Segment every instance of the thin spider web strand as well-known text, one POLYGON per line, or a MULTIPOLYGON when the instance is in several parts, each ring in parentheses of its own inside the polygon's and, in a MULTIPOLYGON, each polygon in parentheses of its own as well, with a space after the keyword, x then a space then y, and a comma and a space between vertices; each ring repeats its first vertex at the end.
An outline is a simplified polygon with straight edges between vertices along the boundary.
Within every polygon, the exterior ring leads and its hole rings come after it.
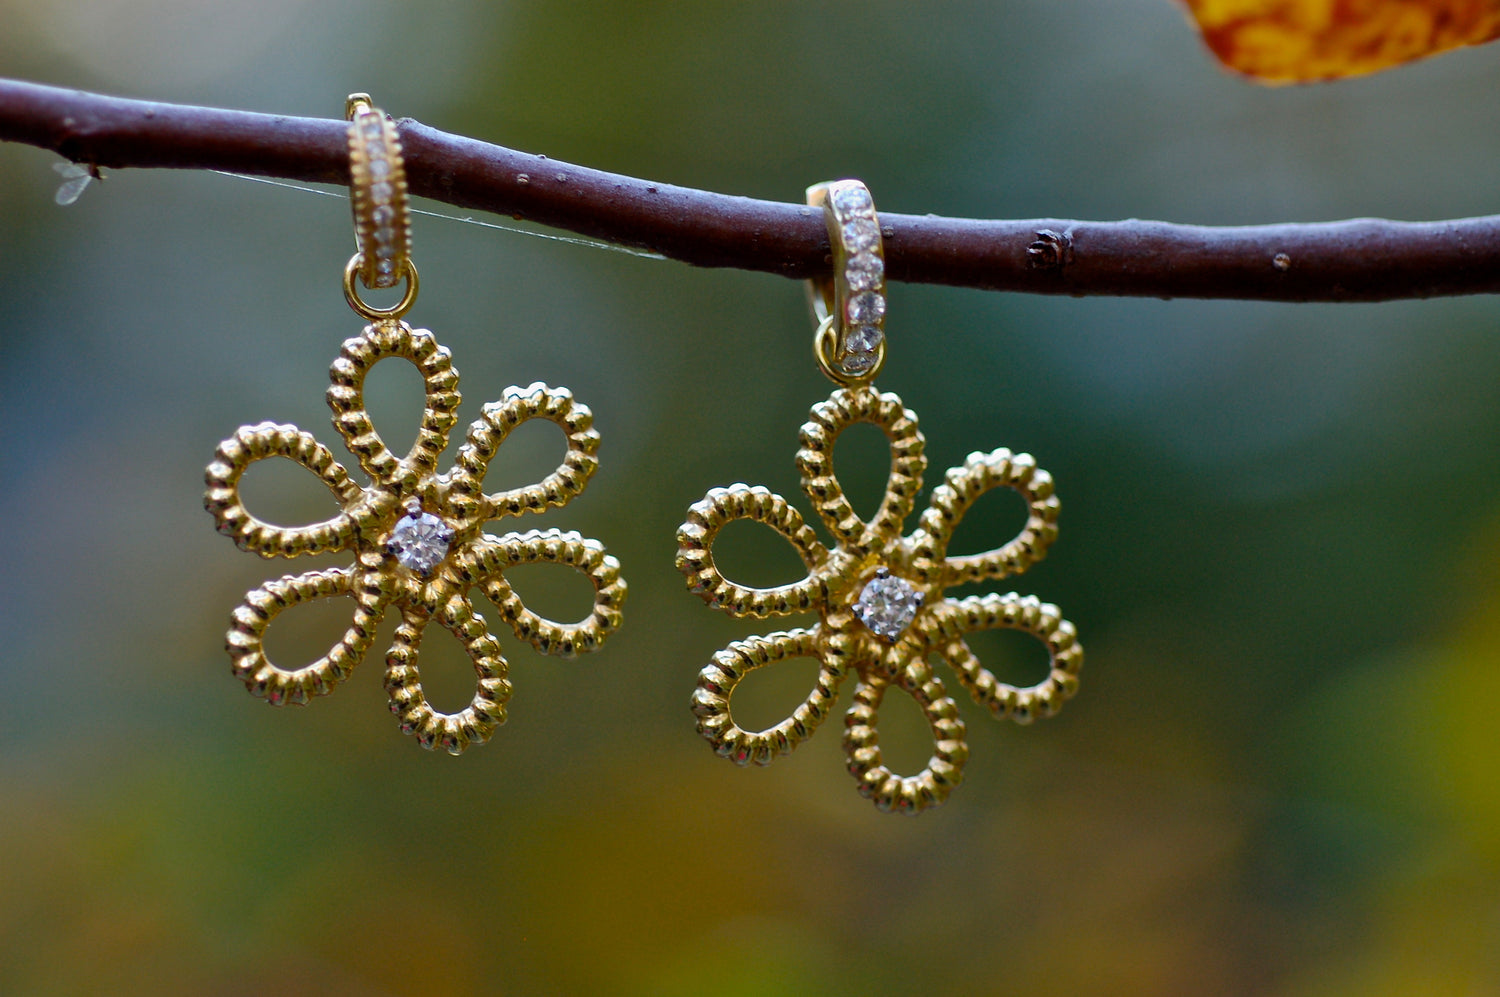
MULTIPOLYGON (((655 260, 667 260, 666 256, 658 253, 580 237, 566 236, 530 230, 468 217, 457 216, 410 207, 411 213, 461 223, 568 244, 611 251, 639 258, 655 260)), ((209 172, 232 178, 250 181, 334 198, 347 200, 348 195, 340 191, 330 191, 267 178, 240 174, 225 171, 211 170, 209 172)))

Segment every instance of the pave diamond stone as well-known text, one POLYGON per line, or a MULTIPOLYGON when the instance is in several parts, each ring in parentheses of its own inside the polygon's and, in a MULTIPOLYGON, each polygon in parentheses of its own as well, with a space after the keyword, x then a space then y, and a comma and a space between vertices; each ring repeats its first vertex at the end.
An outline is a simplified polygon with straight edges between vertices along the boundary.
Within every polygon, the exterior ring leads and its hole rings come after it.
POLYGON ((867 251, 851 257, 848 261, 845 273, 850 289, 854 291, 872 291, 877 289, 883 277, 884 265, 882 258, 872 252, 867 251))
POLYGON ((860 375, 872 369, 878 360, 878 355, 873 352, 849 352, 839 363, 839 367, 847 375, 860 375))
POLYGON ((910 625, 922 603, 922 597, 909 582, 892 575, 886 568, 880 568, 873 579, 866 584, 853 608, 856 615, 866 627, 884 640, 893 641, 910 625))
POLYGON ((846 314, 849 322, 862 325, 879 322, 885 314, 886 306, 883 296, 873 292, 861 292, 850 298, 846 306, 846 314))
POLYGON ((418 508, 409 507, 407 514, 396 523, 390 534, 385 548, 405 567, 425 577, 447 556, 454 531, 436 516, 423 512, 418 508))
POLYGON ((867 189, 862 185, 856 186, 852 185, 836 189, 833 196, 833 203, 840 213, 849 215, 873 211, 873 203, 867 189))
POLYGON ((845 222, 842 227, 842 238, 847 251, 852 254, 857 254, 873 248, 879 241, 879 228, 873 219, 856 218, 845 222))
POLYGON ((849 330, 845 342, 845 350, 852 353, 873 353, 879 346, 884 337, 882 331, 878 326, 870 325, 861 325, 849 330))

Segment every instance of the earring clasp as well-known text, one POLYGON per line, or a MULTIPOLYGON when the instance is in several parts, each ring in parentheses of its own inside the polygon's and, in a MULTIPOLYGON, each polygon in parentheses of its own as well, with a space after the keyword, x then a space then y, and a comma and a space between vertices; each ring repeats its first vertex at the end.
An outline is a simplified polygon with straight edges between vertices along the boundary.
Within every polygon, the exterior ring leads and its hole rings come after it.
POLYGON ((814 278, 808 281, 809 298, 818 326, 814 340, 814 355, 823 373, 841 386, 870 384, 885 364, 886 344, 883 324, 886 312, 883 243, 879 222, 868 187, 856 178, 820 183, 807 188, 807 204, 823 209, 832 248, 833 276, 814 278))
POLYGON ((350 165, 350 197, 358 251, 346 269, 345 291, 352 307, 363 316, 370 319, 399 317, 410 307, 417 291, 417 276, 410 259, 410 220, 407 183, 400 139, 396 125, 384 112, 374 106, 368 94, 354 92, 346 100, 350 165), (359 299, 351 278, 356 274, 366 288, 391 288, 406 279, 408 286, 401 303, 391 309, 375 309, 359 299))

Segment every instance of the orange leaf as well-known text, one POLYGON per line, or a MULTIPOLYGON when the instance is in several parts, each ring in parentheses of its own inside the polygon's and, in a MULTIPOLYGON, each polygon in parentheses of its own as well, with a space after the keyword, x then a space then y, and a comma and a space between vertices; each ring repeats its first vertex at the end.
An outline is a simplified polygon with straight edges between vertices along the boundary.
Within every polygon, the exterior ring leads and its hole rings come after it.
POLYGON ((1285 83, 1332 79, 1374 72, 1457 47, 1485 42, 1500 37, 1500 0, 1185 0, 1210 49, 1228 67, 1266 82, 1285 83))

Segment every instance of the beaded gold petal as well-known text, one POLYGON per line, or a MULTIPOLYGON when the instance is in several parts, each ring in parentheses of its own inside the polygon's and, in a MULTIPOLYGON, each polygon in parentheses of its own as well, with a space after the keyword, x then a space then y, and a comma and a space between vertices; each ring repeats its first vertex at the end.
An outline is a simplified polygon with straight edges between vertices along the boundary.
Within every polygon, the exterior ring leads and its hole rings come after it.
POLYGON ((741 484, 712 490, 691 509, 679 532, 678 565, 693 592, 730 616, 767 617, 812 610, 820 619, 810 627, 732 642, 701 671, 692 703, 699 731, 719 754, 739 764, 767 764, 809 738, 831 708, 843 679, 852 672, 859 678, 853 704, 846 714, 845 753, 860 792, 884 810, 914 813, 942 802, 961 779, 968 751, 959 710, 928 662, 929 654, 949 661, 963 686, 995 715, 1025 723, 1035 716, 1050 716, 1075 692, 1083 655, 1072 626, 1051 605, 1012 593, 953 600, 942 594, 951 585, 1018 574, 1043 557, 1055 537, 1058 505, 1050 477, 1028 456, 1003 449, 971 455, 962 467, 949 470, 910 537, 900 533, 921 488, 925 443, 915 416, 896 395, 859 385, 838 390, 811 410, 797 457, 804 492, 835 539, 833 548, 824 547, 796 509, 766 488, 741 484), (712 546, 723 525, 746 518, 769 526, 793 545, 809 571, 803 580, 769 589, 748 588, 725 579, 714 562, 712 546), (790 716, 762 731, 747 731, 733 721, 731 698, 748 673, 797 656, 816 658, 821 666, 813 688, 790 716), (877 425, 890 441, 891 470, 880 508, 868 523, 855 514, 833 472, 832 452, 839 434, 857 421, 877 425), (965 633, 994 628, 1020 629, 1045 642, 1053 659, 1050 675, 1026 690, 999 683, 982 667, 963 640, 965 633), (999 486, 1018 491, 1028 504, 1028 522, 1012 541, 982 554, 947 557, 947 545, 961 517, 982 494, 999 486), (879 748, 878 715, 885 696, 892 688, 912 697, 930 723, 934 750, 925 769, 913 776, 899 776, 885 765, 879 748))
POLYGON ((920 533, 914 537, 915 557, 939 567, 941 587, 1017 575, 1042 558, 1057 535, 1056 522, 1059 506, 1050 474, 1038 468, 1030 454, 1015 455, 1002 447, 989 453, 971 453, 962 467, 948 470, 944 483, 935 489, 919 523, 920 533), (1000 547, 980 554, 949 557, 945 555, 955 527, 978 497, 997 487, 1006 487, 1018 492, 1028 505, 1028 520, 1019 535, 1000 547))
POLYGON ((678 568, 688 576, 690 588, 709 604, 734 616, 763 618, 808 611, 825 598, 824 583, 817 569, 827 561, 828 552, 798 511, 780 496, 764 488, 735 484, 725 488, 715 488, 689 509, 688 520, 679 529, 678 568), (802 580, 770 588, 751 588, 727 580, 714 562, 712 546, 722 528, 735 520, 746 520, 764 524, 790 542, 810 572, 802 580))
POLYGON ((898 396, 861 387, 836 390, 827 400, 814 406, 808 423, 801 430, 801 448, 796 456, 804 492, 842 549, 859 555, 888 546, 900 533, 902 523, 912 509, 927 464, 923 451, 925 443, 914 413, 904 408, 898 396), (868 524, 857 517, 833 471, 833 449, 839 435, 850 426, 861 421, 877 426, 889 439, 892 464, 884 497, 876 514, 868 524))
POLYGON ((1062 617, 1058 606, 1012 592, 1002 595, 975 596, 960 600, 946 599, 921 621, 926 645, 949 664, 976 701, 998 718, 1009 718, 1020 724, 1055 715, 1065 700, 1076 694, 1083 657, 1074 626, 1062 617), (1020 687, 1001 682, 983 667, 962 638, 965 633, 993 629, 1012 629, 1028 633, 1044 643, 1050 656, 1048 676, 1032 686, 1020 687))
POLYGON ((385 609, 396 606, 403 617, 387 657, 386 686, 402 729, 428 748, 440 746, 454 754, 486 740, 503 721, 510 690, 505 659, 471 603, 470 592, 477 587, 495 602, 506 622, 542 653, 566 656, 594 649, 618 626, 626 588, 616 560, 595 540, 555 530, 493 536, 482 531, 487 520, 564 504, 581 492, 596 465, 597 437, 590 412, 565 390, 538 384, 508 390, 475 421, 451 475, 438 475, 437 464, 456 419, 458 375, 447 352, 428 331, 382 317, 345 342, 331 369, 328 399, 335 426, 372 484, 361 488, 323 445, 297 427, 264 423, 242 428, 222 444, 207 472, 206 506, 222 531, 241 547, 268 557, 346 551, 356 555, 352 566, 271 581, 252 591, 235 613, 227 642, 236 673, 251 692, 279 706, 327 694, 364 658, 385 609), (325 522, 297 528, 274 527, 253 516, 240 501, 240 480, 250 463, 271 457, 290 458, 316 474, 342 504, 342 512, 325 522), (308 600, 340 596, 354 598, 356 613, 344 637, 323 657, 303 668, 282 668, 266 658, 263 633, 279 613, 308 600), (366 375, 376 362, 395 357, 407 360, 422 374, 426 399, 416 440, 404 458, 393 455, 373 426, 362 395, 366 375), (528 418, 555 420, 568 438, 568 453, 558 470, 539 483, 488 497, 481 492, 484 470, 511 428, 528 418), (581 572, 596 590, 593 609, 578 623, 556 624, 529 611, 504 578, 505 568, 520 563, 557 563, 581 572), (454 715, 435 711, 423 692, 418 655, 424 631, 434 621, 460 640, 476 670, 476 692, 469 706, 454 715))
POLYGON ((465 595, 452 595, 433 612, 426 612, 422 606, 407 604, 402 607, 403 622, 398 627, 386 659, 385 687, 403 732, 414 735, 421 746, 430 749, 439 746, 456 755, 471 744, 483 744, 506 719, 505 705, 513 691, 507 677, 508 665, 498 645, 465 595), (445 714, 434 709, 427 700, 421 681, 418 654, 425 628, 434 620, 460 640, 476 671, 476 689, 469 706, 456 714, 445 714))
POLYGON ((343 550, 352 542, 354 526, 346 508, 359 499, 363 491, 328 449, 309 434, 290 426, 266 422, 241 428, 230 438, 222 442, 206 472, 205 506, 216 519, 219 531, 229 537, 243 550, 254 552, 264 557, 293 556, 343 550), (346 510, 324 522, 300 528, 276 527, 252 515, 244 505, 240 493, 241 477, 253 462, 273 457, 288 458, 316 474, 346 510))
POLYGON ((446 446, 461 398, 457 388, 458 377, 447 349, 439 345, 429 330, 412 328, 404 322, 376 322, 366 327, 362 335, 346 340, 331 368, 331 385, 326 398, 334 414, 334 425, 363 469, 377 485, 394 488, 406 495, 415 491, 417 482, 433 477, 438 459, 446 446), (364 379, 376 363, 391 356, 411 361, 423 378, 426 401, 417 435, 407 456, 397 459, 377 433, 363 402, 364 379))
POLYGON ((326 695, 346 679, 368 650, 392 594, 379 575, 368 576, 374 585, 359 585, 355 579, 368 577, 349 568, 304 573, 269 581, 249 592, 240 606, 231 614, 232 623, 226 639, 234 673, 256 695, 275 705, 305 704, 311 696, 326 695), (272 621, 285 610, 313 599, 353 596, 356 602, 354 617, 344 636, 321 658, 302 668, 284 669, 269 661, 263 647, 264 634, 272 621))
POLYGON ((915 813, 944 801, 962 779, 962 770, 969 753, 965 739, 966 729, 956 706, 926 661, 918 658, 892 675, 873 669, 863 673, 854 695, 854 703, 846 714, 845 749, 849 773, 857 779, 859 792, 883 811, 915 813), (892 772, 883 762, 877 730, 879 710, 887 691, 893 687, 911 696, 923 713, 931 729, 935 748, 925 768, 916 775, 903 777, 892 772))
POLYGON ((702 670, 692 703, 699 733, 710 740, 716 752, 740 765, 751 763, 764 766, 779 756, 788 754, 823 722, 836 699, 839 688, 847 674, 848 642, 835 635, 826 640, 818 630, 798 629, 732 642, 714 656, 713 662, 702 670), (792 713, 770 728, 755 732, 744 730, 732 720, 729 701, 737 685, 751 672, 783 660, 799 657, 817 658, 821 666, 813 689, 792 713))
POLYGON ((570 391, 536 382, 525 388, 508 387, 499 401, 486 404, 481 417, 471 425, 466 441, 455 458, 455 469, 449 474, 450 505, 464 519, 482 521, 545 511, 549 507, 562 506, 581 493, 598 466, 597 454, 599 439, 589 408, 575 401, 570 391), (500 444, 522 423, 538 418, 557 423, 566 437, 567 451, 560 466, 538 483, 486 495, 482 490, 485 473, 500 444))
POLYGON ((518 637, 541 652, 568 658, 595 649, 605 636, 619 626, 626 588, 617 559, 607 554, 602 544, 575 532, 552 530, 508 534, 496 540, 485 536, 470 549, 469 561, 473 566, 473 577, 518 637), (509 567, 522 564, 557 564, 574 569, 584 575, 594 589, 594 601, 589 615, 574 623, 560 623, 544 618, 527 608, 504 574, 509 567))

